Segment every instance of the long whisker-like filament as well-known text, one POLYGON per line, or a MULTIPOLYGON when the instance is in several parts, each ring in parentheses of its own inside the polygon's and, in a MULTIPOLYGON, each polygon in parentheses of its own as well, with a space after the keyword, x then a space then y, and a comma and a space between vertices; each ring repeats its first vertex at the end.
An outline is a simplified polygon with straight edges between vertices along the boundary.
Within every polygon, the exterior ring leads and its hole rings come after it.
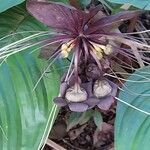
POLYGON ((130 65, 118 57, 114 56, 112 57, 116 59, 119 61, 122 61, 120 62, 124 64, 124 65, 129 67, 131 71, 132 70, 137 69, 135 68, 131 65, 130 65))
MULTIPOLYGON (((143 94, 137 93, 131 90, 132 89, 127 89, 129 88, 125 86, 125 85, 121 80, 127 81, 131 81, 131 82, 135 80, 129 80, 121 78, 118 77, 114 71, 110 68, 110 69, 114 75, 115 76, 111 75, 111 77, 117 78, 115 79, 119 79, 118 80, 121 84, 126 90, 126 91, 132 95, 142 96, 145 97, 149 97, 150 95, 150 94, 143 94)), ((135 83, 141 83, 143 82, 139 82, 135 81, 135 83)), ((120 88, 123 92, 124 90, 120 88)), ((149 78, 146 79, 150 80, 149 78)), ((148 81, 144 82, 147 83, 147 82, 148 81)))
POLYGON ((143 39, 147 41, 149 41, 150 39, 150 38, 148 38, 142 37, 144 38, 141 37, 129 36, 127 38, 134 40, 138 42, 144 43, 140 40, 144 40, 143 39))
POLYGON ((0 51, 6 50, 10 48, 15 45, 22 44, 20 43, 26 42, 32 39, 33 40, 35 38, 47 35, 49 34, 45 33, 47 34, 36 33, 38 34, 34 34, 24 38, 20 40, 16 41, 1 48, 0 47, 0 51))
POLYGON ((126 35, 130 35, 133 34, 131 35, 136 34, 140 34, 150 32, 150 30, 145 30, 143 31, 134 32, 126 33, 122 33, 122 34, 126 35))
POLYGON ((118 63, 116 64, 123 68, 133 71, 138 70, 136 68, 132 68, 124 65, 122 65, 118 63))
MULTIPOLYGON (((128 53, 121 51, 119 53, 123 53, 124 55, 128 55, 130 59, 132 59, 134 62, 138 63, 138 61, 136 60, 136 57, 130 53, 127 52, 128 53)), ((148 59, 148 58, 146 59, 146 57, 144 57, 143 55, 140 55, 143 62, 144 63, 148 65, 150 65, 150 63, 148 61, 150 61, 150 59, 148 59), (147 60, 146 62, 145 60, 147 60), (145 60, 144 59, 145 59, 145 60)), ((140 53, 139 53, 140 54, 140 53)))
MULTIPOLYGON (((57 39, 59 40, 54 40, 53 42, 53 40, 50 42, 46 44, 35 49, 30 52, 31 53, 35 52, 37 50, 51 45, 59 42, 62 42, 62 39, 57 39)), ((42 41, 42 43, 43 43, 43 42, 42 41)))
MULTIPOLYGON (((135 56, 127 52, 121 51, 120 49, 119 53, 122 54, 124 54, 122 55, 127 57, 128 55, 128 58, 137 63, 139 62, 137 61, 135 56)), ((143 56, 141 56, 141 58, 143 62, 144 63, 148 65, 150 65, 150 63, 149 63, 146 61, 145 61, 143 56)), ((148 60, 150 60, 149 58, 148 60)), ((146 58, 145 57, 145 59, 146 59, 146 58)))
MULTIPOLYGON (((146 72, 140 70, 135 68, 131 68, 120 64, 116 64, 118 65, 123 68, 124 68, 134 71, 139 72, 145 74, 150 75, 150 73, 148 71, 146 72)), ((150 68, 149 67, 149 69, 150 69, 150 68)))
MULTIPOLYGON (((143 42, 143 38, 136 37, 132 36, 124 36, 125 39, 126 37, 126 39, 134 41, 142 44, 143 42)), ((145 41, 144 40, 144 42, 145 42, 145 41)))
POLYGON ((74 61, 75 55, 76 54, 73 54, 70 65, 69 66, 69 70, 68 68, 67 74, 65 78, 65 82, 67 82, 71 69, 74 61))
POLYGON ((140 53, 150 53, 150 51, 139 50, 140 53))
POLYGON ((102 69, 102 67, 98 59, 97 60, 97 56, 91 51, 90 52, 91 56, 93 57, 97 64, 100 70, 102 69))
POLYGON ((45 74, 56 60, 60 55, 59 56, 60 51, 61 50, 58 51, 52 55, 49 59, 50 60, 54 57, 55 57, 45 69, 44 71, 36 83, 33 89, 33 91, 34 91, 41 80, 45 74), (57 55, 57 56, 56 57, 56 55, 57 55))
POLYGON ((119 54, 121 54, 123 56, 127 57, 129 59, 132 66, 132 61, 134 61, 135 62, 138 63, 138 61, 136 60, 136 57, 134 55, 132 55, 123 51, 121 51, 120 49, 119 54), (133 60, 131 61, 131 60, 133 60))
POLYGON ((16 35, 16 36, 20 34, 21 35, 23 36, 24 32, 26 34, 27 33, 31 33, 29 34, 34 33, 38 33, 43 34, 44 33, 55 34, 53 35, 59 34, 59 33, 48 31, 24 31, 20 32, 12 33, 1 38, 0 37, 0 41, 5 39, 8 38, 9 38, 16 35))
POLYGON ((6 134, 1 125, 0 126, 0 130, 1 130, 4 137, 8 142, 8 138, 6 134))
POLYGON ((85 62, 87 62, 87 59, 89 55, 88 47, 87 46, 85 40, 82 40, 83 44, 83 46, 85 54, 85 62))
POLYGON ((6 61, 8 57, 4 58, 0 63, 0 67, 5 61, 6 63, 6 61))
POLYGON ((125 81, 136 83, 147 83, 149 81, 150 83, 150 79, 147 78, 147 80, 141 81, 137 81, 126 79, 116 76, 106 73, 104 75, 118 79, 125 81))
POLYGON ((75 70, 74 68, 73 68, 69 76, 68 77, 68 81, 70 81, 70 79, 72 76, 75 70))
MULTIPOLYGON (((15 49, 11 49, 6 51, 1 52, 0 55, 0 59, 7 58, 5 57, 11 56, 11 55, 16 53, 27 49, 31 47, 35 46, 39 44, 43 44, 44 42, 48 42, 47 46, 52 44, 57 43, 62 41, 71 39, 71 37, 69 36, 57 36, 49 40, 48 39, 44 40, 41 41, 30 45, 29 42, 26 47, 26 45, 21 48, 20 47, 16 49, 15 47, 15 49)), ((33 50, 32 52, 33 52, 40 48, 44 47, 46 46, 43 46, 39 47, 33 50)))
POLYGON ((144 65, 144 63, 141 57, 139 52, 138 51, 138 47, 140 49, 144 49, 149 50, 150 48, 150 46, 146 44, 137 42, 135 41, 130 40, 120 37, 121 38, 117 37, 112 36, 112 37, 110 36, 106 36, 107 38, 112 40, 115 41, 122 43, 131 47, 133 53, 138 61, 139 64, 142 68, 144 65), (114 37, 114 39, 112 38, 113 37, 114 37))
MULTIPOLYGON (((109 67, 113 74, 114 74, 114 76, 112 74, 111 77, 117 78, 116 79, 118 79, 119 82, 121 83, 122 86, 124 87, 128 93, 130 93, 131 95, 137 95, 137 96, 149 97, 150 96, 150 94, 141 94, 141 93, 137 93, 133 91, 131 89, 128 89, 128 87, 127 86, 125 86, 125 84, 121 80, 124 80, 124 81, 130 81, 135 83, 143 83, 143 82, 134 81, 134 80, 128 80, 128 79, 121 78, 117 76, 116 73, 111 69, 111 67, 109 67)), ((148 79, 148 82, 150 80, 149 78, 146 78, 146 79, 148 79)), ((140 77, 143 77, 142 75, 139 75, 140 77)), ((124 91, 123 89, 120 88, 121 90, 124 91)), ((144 82, 147 83, 147 81, 144 82)), ((138 75, 138 74, 137 75, 138 75)), ((145 78, 145 77, 144 77, 145 78)))
POLYGON ((0 54, 0 59, 7 58, 10 56, 19 52, 27 49, 42 43, 44 41, 40 41, 40 42, 35 43, 31 45, 26 46, 20 49, 21 48, 19 48, 12 50, 8 51, 4 51, 1 53, 0 54), (2 56, 1 57, 1 55, 2 55, 2 56))
MULTIPOLYGON (((25 46, 30 44, 29 41, 29 40, 33 40, 33 39, 41 37, 41 36, 50 35, 50 34, 53 35, 53 33, 39 34, 40 33, 36 34, 35 34, 22 39, 7 45, 8 46, 5 46, 1 48, 0 49, 0 54, 1 56, 4 52, 5 54, 5 50, 6 51, 12 50, 17 48, 15 47, 19 48, 23 47, 22 48, 25 46), (28 42, 26 45, 25 42, 28 42)), ((56 37, 62 36, 62 39, 64 39, 63 36, 65 35, 57 35, 56 37)), ((19 51, 21 51, 20 49, 19 51)))
POLYGON ((138 48, 141 49, 150 50, 150 46, 144 43, 141 43, 127 39, 120 36, 114 36, 110 35, 112 36, 106 35, 105 35, 108 39, 122 43, 131 47, 132 49, 133 46, 138 48))
POLYGON ((117 97, 115 97, 115 99, 121 102, 130 107, 134 109, 147 115, 150 115, 150 112, 148 112, 136 107, 136 106, 130 104, 122 100, 117 97))
MULTIPOLYGON (((134 76, 141 77, 148 80, 149 82, 150 78, 148 78, 142 75, 134 73, 134 76)), ((114 72, 117 74, 131 74, 133 73, 129 73, 125 72, 127 73, 123 72, 114 72)), ((132 81, 132 80, 131 79, 131 81, 132 81)))
POLYGON ((79 45, 75 47, 76 53, 75 51, 74 62, 74 67, 75 77, 76 79, 78 84, 78 72, 79 58, 79 45))
POLYGON ((50 67, 50 70, 45 73, 45 76, 45 77, 50 78, 46 76, 46 74, 48 74, 54 71, 61 71, 65 69, 68 69, 69 67, 70 66, 66 66, 56 69, 52 68, 54 69, 52 71, 50 67))

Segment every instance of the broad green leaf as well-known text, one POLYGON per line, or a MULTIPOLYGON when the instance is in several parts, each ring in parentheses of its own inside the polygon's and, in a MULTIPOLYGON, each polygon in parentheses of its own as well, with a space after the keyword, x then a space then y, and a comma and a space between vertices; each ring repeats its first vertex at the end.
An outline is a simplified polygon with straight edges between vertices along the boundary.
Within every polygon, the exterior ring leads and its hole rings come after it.
POLYGON ((120 92, 119 97, 119 99, 123 102, 118 102, 117 107, 116 117, 115 126, 115 144, 116 150, 149 150, 150 134, 150 127, 149 129, 150 121, 150 71, 150 67, 145 67, 142 69, 138 70, 129 77, 123 88, 123 91, 120 92))
POLYGON ((23 2, 25 0, 0 0, 0 12, 2 12, 8 9, 9 8, 10 8, 23 2))
POLYGON ((91 0, 78 0, 79 3, 82 8, 85 8, 90 4, 91 0))
POLYGON ((68 131, 79 123, 79 120, 82 114, 83 113, 77 112, 71 112, 71 114, 70 114, 68 119, 67 122, 67 131, 68 131))
POLYGON ((79 125, 83 125, 84 124, 88 121, 89 121, 93 114, 93 110, 89 110, 87 111, 82 113, 78 112, 71 112, 71 113, 67 121, 67 131, 68 131, 72 128, 79 124, 79 125))
MULTIPOLYGON (((8 9, 21 3, 25 1, 26 0, 0 0, 0 12, 2 12, 8 9)), ((68 2, 69 4, 68 0, 50 0, 48 1, 52 1, 56 2, 54 1, 58 2, 62 2, 67 4, 68 2)))
POLYGON ((101 130, 102 125, 103 121, 103 120, 102 116, 100 112, 95 110, 93 116, 94 122, 97 127, 101 130))
POLYGON ((150 10, 150 0, 106 0, 113 3, 122 4, 131 4, 131 5, 141 9, 150 10))
POLYGON ((69 0, 50 0, 48 1, 60 2, 67 4, 69 3, 69 0))
POLYGON ((134 10, 138 9, 138 8, 130 4, 126 3, 125 4, 123 3, 124 4, 120 3, 114 3, 110 1, 112 0, 99 0, 102 4, 106 6, 110 11, 111 9, 111 14, 115 14, 125 10, 134 10))
POLYGON ((100 2, 110 10, 113 12, 116 10, 117 10, 121 7, 120 6, 119 4, 112 3, 106 0, 99 0, 100 2))
MULTIPOLYGON (((29 53, 33 48, 26 51, 13 55, 7 59, 5 63, 0 66, 0 150, 35 150, 40 149, 47 135, 51 128, 57 114, 58 108, 54 104, 52 100, 58 93, 60 76, 61 72, 58 72, 62 63, 58 62, 54 64, 49 72, 42 79, 39 83, 36 89, 33 92, 33 88, 43 72, 44 68, 47 66, 47 62, 38 58, 38 53, 29 53)), ((6 36, 12 33, 20 32, 24 31, 46 31, 48 27, 46 27, 37 21, 26 12, 23 6, 17 6, 5 12, 0 14, 0 37, 6 36)), ((9 44, 14 40, 14 36, 16 40, 33 33, 28 32, 26 35, 22 34, 18 34, 14 35, 7 39, 9 44)), ((0 40, 0 47, 3 42, 3 40, 0 40)))
POLYGON ((91 108, 90 110, 88 110, 84 112, 83 113, 81 117, 80 116, 79 124, 82 125, 89 121, 92 117, 94 112, 91 108))
MULTIPOLYGON (((21 4, 2 13, 0 13, 0 38, 1 38, 7 35, 11 34, 15 34, 15 35, 12 36, 10 40, 9 38, 9 42, 11 42, 13 38, 18 39, 16 40, 23 38, 23 37, 28 35, 28 36, 34 33, 28 32, 29 31, 46 31, 49 29, 46 27, 31 16, 28 14, 25 8, 25 4, 21 4), (15 33, 19 33, 17 32, 23 32, 20 34, 16 34, 15 33)), ((0 42, 2 42, 1 40, 0 42)))
POLYGON ((8 58, 7 62, 3 64, 0 68, 0 104, 1 109, 0 114, 0 124, 1 128, 0 135, 1 136, 0 140, 1 150, 11 150, 12 147, 16 150, 29 150, 27 149, 37 150, 42 138, 48 121, 50 123, 54 122, 54 116, 56 109, 57 109, 53 103, 52 99, 58 94, 59 76, 58 72, 53 69, 51 73, 46 77, 44 77, 38 85, 35 91, 32 91, 42 72, 41 68, 44 67, 43 61, 40 61, 37 57, 32 55, 28 53, 26 54, 21 53, 12 56, 8 58), (47 119, 50 117, 50 120, 47 119))

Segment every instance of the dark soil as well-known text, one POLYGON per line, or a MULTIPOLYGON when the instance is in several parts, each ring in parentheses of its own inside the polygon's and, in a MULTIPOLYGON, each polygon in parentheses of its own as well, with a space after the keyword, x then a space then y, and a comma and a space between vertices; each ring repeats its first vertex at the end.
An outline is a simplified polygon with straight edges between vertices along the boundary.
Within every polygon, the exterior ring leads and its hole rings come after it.
POLYGON ((150 11, 148 11, 144 12, 141 16, 141 19, 143 24, 146 28, 147 29, 149 30, 150 28, 150 11))
MULTIPOLYGON (((91 119, 86 123, 84 125, 80 126, 77 125, 76 127, 72 129, 67 132, 66 129, 66 122, 65 120, 70 112, 67 110, 61 109, 61 110, 56 121, 49 137, 51 139, 55 142, 60 145, 67 150, 113 150, 114 144, 113 146, 114 140, 114 136, 113 138, 114 133, 113 124, 114 126, 115 110, 115 105, 117 104, 114 104, 109 111, 105 112, 101 112, 103 117, 103 121, 105 122, 101 131, 97 128, 93 120, 94 119, 91 119)), ((47 146, 46 145, 45 150, 51 150, 51 148, 47 146)))

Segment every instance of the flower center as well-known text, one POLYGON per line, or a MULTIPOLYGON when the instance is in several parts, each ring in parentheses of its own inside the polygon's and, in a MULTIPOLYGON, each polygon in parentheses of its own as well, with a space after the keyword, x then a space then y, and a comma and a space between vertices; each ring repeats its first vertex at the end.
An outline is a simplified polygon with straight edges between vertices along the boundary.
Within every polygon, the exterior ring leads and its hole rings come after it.
POLYGON ((87 98, 87 93, 84 89, 79 86, 80 85, 76 83, 75 85, 67 90, 66 93, 65 97, 67 101, 72 102, 81 102, 86 100, 87 98))
POLYGON ((110 94, 112 90, 112 88, 108 82, 109 81, 103 80, 97 80, 94 85, 93 90, 94 95, 98 98, 104 97, 110 94))

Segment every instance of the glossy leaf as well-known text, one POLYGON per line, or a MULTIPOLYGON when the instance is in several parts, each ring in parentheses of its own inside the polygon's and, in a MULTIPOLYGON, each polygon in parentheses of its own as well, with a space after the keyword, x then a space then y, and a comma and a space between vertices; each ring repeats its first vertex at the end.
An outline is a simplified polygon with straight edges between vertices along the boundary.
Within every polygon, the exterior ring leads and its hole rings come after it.
MULTIPOLYGON (((33 49, 33 48, 20 53, 13 55, 7 59, 7 61, 0 66, 0 130, 0 149, 3 150, 31 150, 29 149, 35 150, 40 149, 48 133, 51 128, 57 114, 58 109, 54 104, 52 100, 58 93, 60 76, 60 72, 58 72, 60 64, 59 62, 53 66, 49 73, 46 74, 39 83, 36 89, 33 92, 33 88, 43 72, 44 66, 46 68, 47 62, 38 58, 38 53, 30 53, 33 49)), ((46 27, 37 21, 26 12, 23 6, 19 6, 0 14, 0 27, 1 37, 9 35, 10 33, 14 34, 8 38, 5 38, 9 41, 4 40, 6 43, 11 43, 14 39, 17 40, 33 33, 26 31, 45 31, 48 29, 46 27), (15 34, 13 33, 25 31, 26 34, 15 34)), ((1 47, 3 43, 3 40, 0 41, 1 47)))
POLYGON ((67 4, 69 3, 69 0, 48 0, 50 1, 57 2, 61 2, 67 4))
POLYGON ((82 125, 88 121, 89 121, 93 114, 93 110, 88 110, 82 113, 76 112, 71 112, 71 113, 67 121, 67 129, 68 131, 72 128, 79 124, 80 125, 82 125))
POLYGON ((148 0, 106 0, 113 3, 122 4, 127 4, 125 3, 130 4, 131 4, 131 5, 141 9, 150 10, 150 1, 148 0))
MULTIPOLYGON (((1 38, 8 35, 13 34, 14 34, 14 35, 9 38, 11 39, 6 39, 10 42, 15 39, 17 40, 30 35, 34 33, 28 31, 47 31, 48 29, 46 27, 31 16, 29 15, 25 9, 25 4, 22 4, 17 6, 13 8, 12 8, 9 10, 2 13, 0 13, 0 38, 1 38), (17 34, 15 33, 19 33, 19 34, 17 34), (22 32, 20 33, 18 32, 22 32)), ((2 41, 0 41, 0 42, 4 42, 2 41)))
POLYGON ((80 116, 81 118, 82 113, 78 112, 71 112, 71 113, 67 121, 67 131, 68 131, 72 128, 76 126, 79 122, 80 116))
POLYGON ((104 0, 99 0, 100 2, 110 10, 113 12, 114 11, 116 11, 114 10, 120 8, 120 4, 111 3, 110 1, 104 0))
POLYGON ((115 144, 116 150, 149 150, 150 132, 149 123, 150 125, 150 73, 150 67, 146 67, 138 70, 128 78, 128 80, 119 95, 119 99, 123 101, 129 105, 123 104, 125 103, 118 102, 117 107, 116 117, 115 126, 115 144))
POLYGON ((25 0, 0 0, 0 12, 2 12, 8 9, 9 8, 10 8, 23 2, 25 0))
POLYGON ((0 124, 2 129, 0 134, 1 138, 0 143, 1 141, 1 149, 8 150, 12 147, 15 149, 24 149, 22 150, 31 149, 36 150, 38 147, 44 133, 45 128, 50 114, 51 114, 51 121, 54 121, 55 108, 52 100, 58 93, 59 77, 58 72, 54 71, 48 75, 49 78, 42 79, 35 91, 32 91, 42 72, 41 67, 43 66, 40 60, 30 54, 17 54, 8 58, 7 62, 0 67, 0 92, 1 90, 0 97, 1 108, 0 117, 1 122, 0 124), (3 134, 2 132, 3 129, 3 134))
POLYGON ((89 121, 93 115, 93 110, 91 109, 92 110, 87 110, 85 113, 84 111, 80 119, 79 124, 82 125, 89 121))
POLYGON ((101 130, 102 126, 103 120, 101 113, 95 110, 93 116, 94 122, 97 127, 101 130))
POLYGON ((78 0, 79 3, 82 8, 85 8, 90 4, 91 0, 78 0))
MULTIPOLYGON (((0 12, 2 12, 8 9, 21 3, 25 1, 26 0, 0 0, 0 12)), ((51 0, 52 1, 56 2, 54 1, 59 2, 60 2, 60 1, 64 3, 68 3, 68 0, 51 0)), ((50 1, 50 0, 49 0, 49 1, 50 1)))

